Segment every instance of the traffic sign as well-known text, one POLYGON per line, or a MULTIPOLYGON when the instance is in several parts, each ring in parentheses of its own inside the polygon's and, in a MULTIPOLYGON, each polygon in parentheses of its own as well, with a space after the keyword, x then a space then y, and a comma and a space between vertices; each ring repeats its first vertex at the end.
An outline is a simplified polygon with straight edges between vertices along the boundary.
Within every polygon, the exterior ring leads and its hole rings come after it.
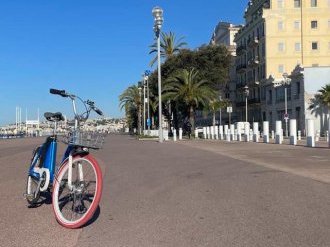
POLYGON ((289 119, 289 114, 287 113, 285 114, 284 115, 284 119, 287 120, 289 119))
POLYGON ((151 121, 149 117, 147 120, 147 125, 148 127, 151 126, 151 121))
POLYGON ((232 108, 233 107, 229 106, 227 108, 227 113, 232 113, 232 108))

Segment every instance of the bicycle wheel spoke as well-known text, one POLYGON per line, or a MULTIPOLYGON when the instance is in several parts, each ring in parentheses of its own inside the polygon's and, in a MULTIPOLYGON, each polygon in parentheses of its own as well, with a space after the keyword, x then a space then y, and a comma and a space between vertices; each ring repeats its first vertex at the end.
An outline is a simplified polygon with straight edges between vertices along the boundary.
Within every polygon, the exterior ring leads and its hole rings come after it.
POLYGON ((56 217, 61 224, 65 225, 70 224, 69 228, 75 228, 85 223, 92 215, 94 213, 99 202, 100 195, 96 195, 103 189, 97 186, 100 186, 99 179, 102 181, 102 177, 100 177, 100 168, 90 160, 84 157, 83 157, 73 159, 72 172, 72 186, 68 187, 68 178, 69 166, 66 162, 66 167, 60 170, 57 181, 56 179, 57 186, 55 186, 55 197, 53 197, 54 209, 56 212, 56 217))

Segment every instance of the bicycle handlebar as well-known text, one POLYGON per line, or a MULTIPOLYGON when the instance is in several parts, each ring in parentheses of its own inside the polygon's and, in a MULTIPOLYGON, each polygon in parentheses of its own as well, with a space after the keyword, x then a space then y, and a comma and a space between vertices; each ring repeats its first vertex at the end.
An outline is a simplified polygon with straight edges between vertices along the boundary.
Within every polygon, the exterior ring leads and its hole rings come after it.
POLYGON ((89 100, 85 101, 84 101, 79 97, 72 94, 67 93, 65 90, 51 89, 50 88, 50 93, 52 94, 59 95, 63 97, 70 97, 71 101, 72 99, 74 109, 75 117, 79 120, 84 120, 88 119, 90 111, 92 110, 96 112, 98 115, 102 116, 103 114, 103 112, 94 105, 94 102, 89 100), (86 109, 86 114, 88 114, 84 117, 83 117, 85 113, 81 114, 83 115, 78 115, 76 112, 75 102, 75 98, 77 98, 85 105, 86 109), (88 110, 86 105, 90 106, 88 110))
POLYGON ((51 95, 52 94, 59 95, 63 97, 68 97, 68 94, 64 91, 66 90, 51 89, 50 90, 51 95))

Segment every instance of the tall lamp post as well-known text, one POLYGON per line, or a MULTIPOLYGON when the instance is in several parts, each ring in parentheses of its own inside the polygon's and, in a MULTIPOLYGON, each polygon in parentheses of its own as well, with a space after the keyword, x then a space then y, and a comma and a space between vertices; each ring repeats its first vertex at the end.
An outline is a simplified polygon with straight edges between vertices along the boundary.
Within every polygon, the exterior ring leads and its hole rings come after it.
POLYGON ((147 89, 147 122, 148 132, 148 136, 150 133, 150 127, 151 123, 150 116, 150 111, 149 94, 149 79, 150 71, 146 70, 144 75, 144 79, 146 83, 147 89))
POLYGON ((146 82, 144 74, 142 75, 143 79, 142 78, 143 82, 143 134, 146 128, 146 82))
POLYGON ((222 98, 220 94, 219 96, 219 100, 220 104, 219 111, 219 126, 221 126, 222 122, 222 115, 221 102, 222 98))
POLYGON ((142 129, 141 131, 142 127, 141 121, 142 109, 141 110, 142 103, 141 105, 142 101, 141 103, 142 92, 142 88, 140 87, 138 87, 139 97, 139 99, 140 103, 139 101, 138 112, 138 127, 139 135, 143 134, 142 133, 142 129))
POLYGON ((288 78, 288 74, 286 72, 282 75, 284 79, 285 80, 283 80, 285 96, 285 113, 284 117, 285 121, 285 134, 287 138, 288 136, 288 121, 289 117, 287 109, 287 86, 290 85, 291 80, 292 79, 288 78))
POLYGON ((248 108, 248 103, 249 89, 247 85, 245 85, 244 90, 246 105, 245 114, 246 118, 245 121, 248 122, 248 113, 247 106, 248 108))
POLYGON ((155 34, 157 38, 157 43, 158 71, 158 87, 159 107, 159 142, 162 143, 163 141, 162 119, 162 109, 161 90, 161 70, 160 51, 160 32, 163 22, 163 10, 159 7, 158 6, 153 8, 152 13, 154 17, 154 27, 153 27, 155 34))

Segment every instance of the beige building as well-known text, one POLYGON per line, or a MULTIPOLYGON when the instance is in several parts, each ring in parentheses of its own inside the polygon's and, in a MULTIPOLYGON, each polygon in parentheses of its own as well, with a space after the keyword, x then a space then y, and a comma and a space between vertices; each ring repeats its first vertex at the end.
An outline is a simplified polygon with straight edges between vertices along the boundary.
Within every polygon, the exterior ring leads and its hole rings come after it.
MULTIPOLYGON (((250 0, 244 15, 245 25, 236 35, 235 40, 237 47, 236 71, 238 76, 237 81, 237 109, 241 119, 245 121, 245 98, 244 87, 248 85, 248 121, 270 121, 271 127, 274 125, 275 121, 283 119, 285 111, 284 107, 284 87, 287 87, 288 94, 293 96, 287 98, 288 102, 296 97, 302 97, 303 93, 298 94, 294 92, 304 92, 304 86, 296 83, 284 86, 283 73, 291 74, 298 64, 307 67, 315 67, 330 66, 330 0, 250 0)), ((286 111, 291 115, 299 115, 302 107, 296 106, 286 111)))

